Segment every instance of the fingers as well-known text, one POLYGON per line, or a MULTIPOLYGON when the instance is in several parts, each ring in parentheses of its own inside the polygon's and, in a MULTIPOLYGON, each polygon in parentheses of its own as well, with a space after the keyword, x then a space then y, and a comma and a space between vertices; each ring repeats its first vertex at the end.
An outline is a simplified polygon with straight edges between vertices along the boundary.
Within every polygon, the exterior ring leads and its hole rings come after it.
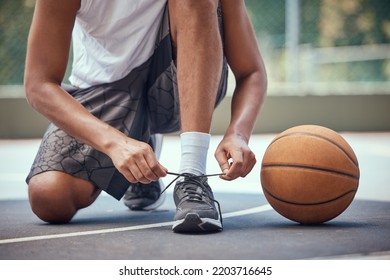
POLYGON ((226 174, 229 170, 230 167, 229 158, 224 150, 220 150, 218 148, 215 154, 215 157, 220 167, 222 172, 226 174))
POLYGON ((146 160, 140 160, 131 165, 128 169, 131 174, 131 177, 129 181, 133 183, 140 182, 144 184, 148 184, 153 181, 157 181, 160 177, 164 177, 166 173, 166 171, 157 161, 157 165, 152 164, 148 165, 150 164, 146 160))
POLYGON ((232 163, 227 173, 224 175, 226 180, 232 180, 237 178, 241 176, 243 177, 245 176, 242 171, 243 170, 244 162, 244 157, 242 152, 240 151, 235 150, 231 152, 232 163))
POLYGON ((226 173, 220 177, 225 180, 233 180, 239 177, 244 177, 248 175, 256 164, 256 158, 253 152, 249 148, 243 149, 245 148, 232 150, 228 152, 224 151, 220 151, 216 152, 215 156, 218 162, 223 173, 226 173))
POLYGON ((128 146, 126 150, 125 149, 115 162, 113 158, 114 163, 117 168, 125 177, 130 183, 135 183, 139 182, 145 184, 147 184, 153 181, 157 181, 160 177, 164 177, 167 173, 167 169, 159 163, 155 154, 152 149, 149 145, 145 143, 140 142, 136 145, 128 146))
POLYGON ((246 177, 250 172, 253 168, 256 163, 256 159, 254 154, 252 152, 234 151, 232 153, 232 163, 230 167, 230 168, 226 174, 224 179, 228 180, 232 180, 237 178, 240 177, 246 177))
POLYGON ((136 181, 146 184, 157 180, 161 177, 165 176, 167 171, 158 161, 152 149, 148 150, 141 153, 140 158, 136 157, 135 163, 129 166, 132 173, 136 181))

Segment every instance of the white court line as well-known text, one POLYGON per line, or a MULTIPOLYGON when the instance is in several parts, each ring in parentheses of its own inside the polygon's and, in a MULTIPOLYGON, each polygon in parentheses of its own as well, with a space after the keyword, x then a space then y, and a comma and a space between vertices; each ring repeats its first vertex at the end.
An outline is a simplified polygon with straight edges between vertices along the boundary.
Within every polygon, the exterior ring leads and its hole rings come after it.
MULTIPOLYGON (((32 241, 52 239, 64 238, 80 236, 101 234, 108 233, 113 233, 117 232, 130 231, 169 226, 173 225, 173 221, 169 222, 157 223, 151 224, 134 226, 115 228, 88 231, 67 233, 35 236, 6 239, 0 240, 0 244, 5 244, 25 242, 32 241)), ((267 211, 273 208, 268 204, 256 207, 238 211, 223 214, 223 218, 228 218, 246 215, 263 212, 267 211)))
POLYGON ((223 218, 227 218, 240 216, 263 212, 274 209, 268 204, 266 204, 256 207, 247 209, 233 212, 222 214, 223 218))
POLYGON ((352 254, 338 255, 334 256, 320 257, 305 259, 306 260, 390 260, 390 251, 375 251, 377 252, 362 253, 352 254))

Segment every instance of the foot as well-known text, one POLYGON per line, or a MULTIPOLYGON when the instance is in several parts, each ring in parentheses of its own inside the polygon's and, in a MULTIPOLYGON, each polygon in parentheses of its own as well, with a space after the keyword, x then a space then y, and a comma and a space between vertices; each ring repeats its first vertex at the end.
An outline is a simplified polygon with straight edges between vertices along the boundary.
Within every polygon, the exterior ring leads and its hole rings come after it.
POLYGON ((214 197, 211 189, 207 182, 207 178, 204 176, 197 176, 190 174, 184 174, 184 180, 177 183, 174 190, 174 199, 176 206, 176 213, 174 217, 174 224, 172 228, 173 232, 198 232, 221 231, 223 227, 220 210, 216 210, 214 197))
POLYGON ((123 197, 123 201, 126 206, 133 211, 138 210, 153 210, 158 208, 164 202, 165 198, 165 193, 160 194, 163 188, 163 184, 160 180, 146 185, 144 184, 138 183, 130 186, 123 197))

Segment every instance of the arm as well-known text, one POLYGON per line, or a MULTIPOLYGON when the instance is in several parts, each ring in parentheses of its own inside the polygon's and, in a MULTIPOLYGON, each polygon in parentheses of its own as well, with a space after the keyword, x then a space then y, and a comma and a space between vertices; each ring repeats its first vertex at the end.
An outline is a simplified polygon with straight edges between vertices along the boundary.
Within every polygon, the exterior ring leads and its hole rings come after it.
POLYGON ((231 111, 231 121, 224 136, 215 153, 215 156, 222 170, 225 174, 221 178, 228 180, 232 180, 238 177, 245 177, 252 169, 256 162, 255 156, 248 146, 249 139, 264 99, 266 92, 267 84, 266 71, 257 44, 252 25, 246 11, 244 0, 222 0, 222 10, 224 22, 224 41, 226 56, 236 80, 236 86, 232 100, 231 111), (232 165, 228 164, 231 159, 232 165))
POLYGON ((63 79, 67 64, 71 41, 71 36, 77 12, 80 6, 80 0, 57 1, 53 0, 37 0, 33 20, 29 34, 25 76, 25 90, 27 99, 31 106, 67 133, 111 157, 115 165, 124 176, 131 182, 139 182, 147 183, 153 181, 166 174, 166 169, 159 164, 150 146, 146 144, 129 138, 114 128, 96 118, 64 90, 60 86, 63 79))

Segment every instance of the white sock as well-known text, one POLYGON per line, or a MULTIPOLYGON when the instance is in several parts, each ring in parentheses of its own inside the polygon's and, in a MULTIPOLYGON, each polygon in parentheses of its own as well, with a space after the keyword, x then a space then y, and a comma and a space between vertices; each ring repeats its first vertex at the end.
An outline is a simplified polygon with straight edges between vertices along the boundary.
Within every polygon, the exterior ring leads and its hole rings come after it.
POLYGON ((180 173, 189 173, 197 175, 202 175, 206 173, 206 166, 208 150, 210 142, 211 135, 207 133, 197 132, 185 132, 180 135, 181 141, 181 156, 180 173))

